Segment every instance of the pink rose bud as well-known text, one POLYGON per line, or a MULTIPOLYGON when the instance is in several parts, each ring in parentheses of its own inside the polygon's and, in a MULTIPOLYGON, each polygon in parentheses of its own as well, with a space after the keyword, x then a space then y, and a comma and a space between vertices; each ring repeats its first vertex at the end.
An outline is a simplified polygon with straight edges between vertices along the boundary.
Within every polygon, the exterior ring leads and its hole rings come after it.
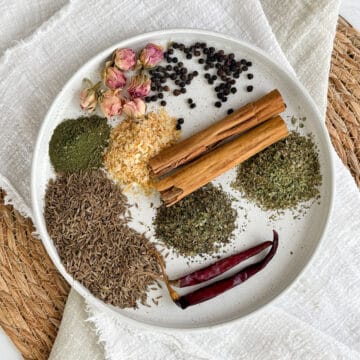
POLYGON ((148 43, 145 48, 141 51, 139 59, 142 64, 143 64, 144 68, 151 68, 158 64, 163 58, 163 48, 158 45, 152 43, 148 43))
POLYGON ((116 49, 113 56, 114 62, 115 64, 120 70, 127 71, 133 68, 136 63, 136 57, 135 53, 132 49, 128 48, 123 48, 125 49, 116 49))
POLYGON ((84 81, 87 85, 87 87, 83 89, 80 93, 80 105, 81 109, 86 111, 90 113, 94 111, 96 109, 97 105, 98 95, 97 90, 100 86, 100 82, 94 85, 93 84, 89 79, 84 79, 84 81))
POLYGON ((113 66, 109 66, 107 67, 106 67, 103 73, 103 80, 105 85, 111 89, 121 89, 125 86, 126 82, 126 78, 123 72, 117 68, 113 66))
POLYGON ((107 118, 110 118, 114 116, 120 115, 122 110, 122 101, 120 97, 120 90, 118 89, 114 90, 110 89, 102 93, 101 97, 100 98, 100 106, 103 113, 107 118))
POLYGON ((138 98, 142 98, 148 95, 150 91, 151 83, 151 81, 146 74, 140 74, 131 78, 131 80, 128 88, 128 92, 132 100, 133 99, 138 98))
POLYGON ((128 116, 132 118, 137 118, 142 117, 145 113, 146 109, 146 105, 144 101, 143 100, 139 98, 135 98, 135 99, 128 101, 126 101, 123 107, 123 112, 128 116))

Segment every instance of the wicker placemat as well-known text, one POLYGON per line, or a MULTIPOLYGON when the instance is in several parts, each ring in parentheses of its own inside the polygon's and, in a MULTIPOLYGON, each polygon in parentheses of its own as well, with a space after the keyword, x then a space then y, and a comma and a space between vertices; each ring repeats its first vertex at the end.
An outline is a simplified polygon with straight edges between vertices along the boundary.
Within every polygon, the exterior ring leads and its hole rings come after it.
POLYGON ((3 206, 3 192, 0 190, 0 324, 26 359, 47 359, 56 335, 61 319, 65 303, 69 290, 69 286, 57 271, 47 254, 40 240, 31 236, 34 229, 31 220, 25 219, 11 206, 3 206))
POLYGON ((328 101, 326 124, 331 137, 332 142, 339 156, 352 173, 358 187, 360 187, 360 33, 342 18, 340 17, 338 22, 338 26, 334 44, 330 74, 329 78, 328 101))
MULTIPOLYGON (((69 287, 54 267, 40 241, 32 237, 33 225, 29 219, 25 219, 11 206, 3 206, 3 194, 0 189, 0 324, 26 359, 47 359, 51 349, 61 318, 69 287)), ((340 17, 333 50, 328 96, 327 125, 334 147, 346 166, 350 169, 358 186, 360 186, 360 48, 360 34, 340 17)))

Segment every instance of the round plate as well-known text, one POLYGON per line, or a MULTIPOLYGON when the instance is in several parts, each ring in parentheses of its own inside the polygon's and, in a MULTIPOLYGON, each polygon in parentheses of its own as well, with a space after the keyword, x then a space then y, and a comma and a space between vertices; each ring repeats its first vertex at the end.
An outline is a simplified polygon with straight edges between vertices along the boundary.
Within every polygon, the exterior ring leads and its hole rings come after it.
MULTIPOLYGON (((58 95, 47 114, 39 133, 33 160, 32 177, 32 202, 36 225, 45 246, 53 262, 68 282, 91 303, 112 310, 128 320, 155 326, 177 329, 201 328, 229 322, 243 317, 265 306, 290 286, 304 269, 314 254, 324 234, 332 207, 333 191, 333 172, 329 140, 325 126, 311 98, 296 78, 286 72, 263 52, 256 48, 231 37, 208 31, 185 29, 175 29, 144 34, 119 43, 97 55, 77 71, 58 95), (214 89, 207 85, 203 75, 197 77, 189 87, 186 95, 175 97, 170 95, 166 98, 168 111, 172 116, 185 118, 183 138, 224 117, 228 108, 236 109, 276 88, 280 90, 287 105, 286 112, 281 115, 290 129, 295 129, 290 120, 291 116, 306 117, 305 127, 299 130, 303 133, 312 132, 319 149, 321 168, 323 179, 320 204, 314 203, 301 220, 295 220, 289 211, 277 221, 268 220, 270 214, 261 210, 241 197, 239 193, 231 189, 229 185, 235 174, 234 169, 215 180, 239 200, 233 204, 238 210, 238 226, 233 243, 227 247, 228 254, 247 248, 272 237, 272 228, 279 232, 280 239, 278 253, 266 268, 243 284, 207 302, 182 310, 172 303, 165 289, 151 292, 148 297, 162 295, 158 306, 154 306, 149 299, 149 307, 140 305, 138 310, 120 309, 106 304, 92 296, 90 292, 68 274, 62 264, 52 241, 47 232, 43 214, 45 191, 49 178, 55 176, 48 155, 48 144, 55 127, 66 118, 75 118, 81 115, 78 101, 83 78, 87 77, 95 81, 99 78, 100 70, 115 48, 130 47, 139 50, 149 42, 165 45, 172 40, 189 44, 200 41, 216 48, 235 53, 236 58, 245 58, 252 61, 251 71, 255 77, 250 81, 242 75, 237 83, 238 91, 220 110, 212 105, 216 100, 214 89), (191 110, 185 101, 191 96, 197 104, 196 108, 191 110), (251 83, 254 87, 254 91, 249 93, 244 89, 251 83)), ((150 202, 160 203, 156 196, 149 198, 139 195, 129 197, 130 203, 138 202, 139 210, 135 206, 131 209, 134 220, 131 224, 135 229, 146 232, 149 238, 153 241, 151 223, 154 210, 149 206, 150 202)), ((188 265, 185 258, 173 258, 167 258, 167 267, 170 278, 183 274, 212 262, 208 260, 188 265)), ((189 69, 203 71, 195 60, 183 60, 189 69)), ((257 259, 252 259, 240 265, 244 266, 257 259)), ((150 104, 149 111, 156 106, 150 104)))

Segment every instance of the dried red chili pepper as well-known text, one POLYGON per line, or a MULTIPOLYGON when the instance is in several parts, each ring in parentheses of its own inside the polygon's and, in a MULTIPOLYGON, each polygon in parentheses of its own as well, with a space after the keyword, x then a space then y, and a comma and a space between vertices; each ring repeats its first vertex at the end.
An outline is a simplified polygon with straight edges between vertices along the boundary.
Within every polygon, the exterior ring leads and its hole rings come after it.
POLYGON ((271 242, 272 246, 267 255, 260 261, 248 266, 237 273, 229 277, 199 289, 186 295, 180 296, 171 286, 167 276, 162 258, 156 251, 154 253, 159 262, 163 276, 163 279, 166 285, 172 300, 180 307, 184 309, 190 306, 195 305, 215 297, 232 288, 242 283, 266 267, 276 253, 278 246, 278 233, 273 229, 273 241, 271 242))
POLYGON ((273 244, 271 241, 266 241, 256 246, 236 254, 230 256, 220 260, 206 267, 199 270, 193 272, 182 277, 174 280, 169 280, 170 284, 181 288, 183 287, 195 285, 211 279, 223 273, 242 262, 256 255, 265 249, 273 244))
POLYGON ((237 273, 227 278, 223 279, 185 295, 181 296, 174 300, 177 305, 183 309, 200 303, 213 298, 234 287, 244 282, 252 276, 262 270, 266 266, 276 253, 278 246, 278 236, 277 231, 273 230, 274 236, 272 246, 268 254, 260 261, 254 264, 248 266, 237 273))

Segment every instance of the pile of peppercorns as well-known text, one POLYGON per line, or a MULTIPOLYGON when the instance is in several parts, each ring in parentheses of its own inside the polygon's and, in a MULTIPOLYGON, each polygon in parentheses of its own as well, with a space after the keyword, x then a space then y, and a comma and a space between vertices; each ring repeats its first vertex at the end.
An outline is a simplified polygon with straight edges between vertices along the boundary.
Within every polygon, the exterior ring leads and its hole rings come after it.
MULTIPOLYGON (((227 102, 229 96, 237 92, 236 84, 236 80, 240 78, 240 74, 246 72, 252 66, 252 62, 245 59, 236 60, 234 53, 225 54, 224 50, 217 50, 213 47, 208 47, 206 43, 198 42, 188 47, 181 43, 174 42, 169 45, 167 50, 164 54, 164 58, 167 63, 167 66, 160 66, 149 71, 151 78, 151 89, 153 93, 145 98, 145 102, 150 102, 160 100, 160 106, 166 106, 163 93, 172 91, 167 84, 171 79, 178 88, 172 90, 173 95, 178 96, 187 92, 186 87, 199 75, 198 71, 189 71, 187 67, 176 57, 175 51, 179 51, 184 53, 186 59, 191 60, 193 57, 198 58, 198 63, 201 64, 206 72, 204 76, 208 84, 214 87, 218 100, 214 102, 214 106, 220 108, 222 104, 227 102)), ((186 100, 192 110, 197 104, 190 97, 186 100)), ((179 130, 184 121, 181 117, 176 125, 179 130)), ((247 85, 246 90, 250 93, 253 89, 253 85, 247 85)), ((248 80, 253 79, 254 75, 248 72, 247 77, 248 80)), ((226 114, 231 114, 234 109, 228 109, 226 114)))

